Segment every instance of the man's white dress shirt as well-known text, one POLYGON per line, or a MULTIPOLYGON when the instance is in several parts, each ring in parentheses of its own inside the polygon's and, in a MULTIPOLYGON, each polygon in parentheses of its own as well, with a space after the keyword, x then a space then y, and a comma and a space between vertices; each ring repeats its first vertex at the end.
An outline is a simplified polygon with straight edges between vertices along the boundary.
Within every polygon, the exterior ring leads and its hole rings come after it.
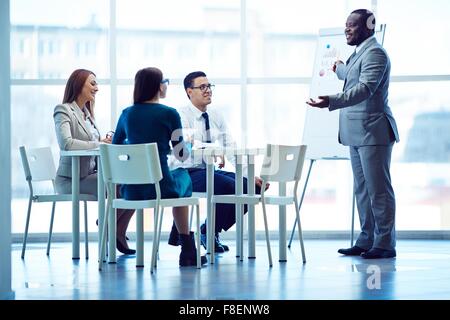
MULTIPOLYGON (((205 124, 205 120, 201 113, 204 113, 190 103, 188 106, 178 109, 181 118, 183 134, 183 139, 187 142, 192 142, 195 149, 197 143, 203 143, 207 141, 207 138, 205 124)), ((236 148, 236 144, 222 115, 214 109, 207 109, 206 112, 208 113, 210 128, 211 142, 219 147, 230 148, 236 148)), ((171 169, 182 167, 183 168, 205 168, 205 163, 197 160, 196 161, 191 157, 182 163, 172 157, 169 162, 171 169)), ((235 159, 233 156, 227 155, 227 160, 235 166, 235 159)), ((231 169, 226 164, 224 169, 231 169)), ((244 172, 246 172, 246 167, 244 164, 244 172)))

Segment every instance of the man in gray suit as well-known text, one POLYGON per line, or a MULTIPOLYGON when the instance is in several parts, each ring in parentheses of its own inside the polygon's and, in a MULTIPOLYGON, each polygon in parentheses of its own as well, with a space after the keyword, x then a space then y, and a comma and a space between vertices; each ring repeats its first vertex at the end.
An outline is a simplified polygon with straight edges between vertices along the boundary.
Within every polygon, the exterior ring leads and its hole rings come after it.
POLYGON ((364 9, 352 11, 346 22, 345 33, 348 45, 357 47, 345 65, 342 61, 336 61, 332 69, 341 80, 345 80, 343 92, 335 95, 327 96, 320 96, 317 101, 312 99, 306 103, 313 107, 327 108, 331 111, 339 109, 339 142, 344 145, 349 146, 352 169, 354 177, 354 188, 361 227, 361 232, 354 247, 346 249, 338 249, 339 253, 352 256, 360 255, 365 259, 392 258, 396 256, 395 245, 395 195, 391 184, 390 167, 392 149, 395 142, 399 140, 396 124, 388 103, 388 92, 390 72, 390 61, 386 52, 378 43, 374 36, 375 18, 372 12, 364 9))

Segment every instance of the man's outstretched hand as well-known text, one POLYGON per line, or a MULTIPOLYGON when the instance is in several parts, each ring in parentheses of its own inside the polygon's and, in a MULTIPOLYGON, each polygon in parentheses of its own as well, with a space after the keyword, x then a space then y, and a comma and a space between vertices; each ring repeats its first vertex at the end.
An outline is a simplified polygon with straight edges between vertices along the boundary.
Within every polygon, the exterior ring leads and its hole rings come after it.
POLYGON ((310 101, 305 102, 312 107, 321 108, 328 108, 329 106, 329 96, 319 96, 317 101, 310 98, 310 101))

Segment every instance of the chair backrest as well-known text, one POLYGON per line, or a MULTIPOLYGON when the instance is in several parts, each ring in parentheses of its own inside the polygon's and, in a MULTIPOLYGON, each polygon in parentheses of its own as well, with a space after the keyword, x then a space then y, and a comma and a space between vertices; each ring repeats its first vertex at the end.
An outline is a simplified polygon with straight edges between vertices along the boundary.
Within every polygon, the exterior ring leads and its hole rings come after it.
POLYGON ((25 176, 28 181, 41 181, 54 180, 56 176, 56 170, 55 166, 52 152, 50 147, 34 148, 26 149, 23 145, 19 149, 20 153, 25 176))
POLYGON ((148 144, 120 145, 104 144, 100 144, 100 154, 103 171, 103 176, 105 183, 124 184, 153 184, 158 182, 163 178, 157 145, 156 143, 150 143, 148 144))
POLYGON ((306 145, 290 146, 276 145, 268 144, 261 171, 261 178, 266 181, 281 182, 296 181, 300 180, 306 151, 306 145))

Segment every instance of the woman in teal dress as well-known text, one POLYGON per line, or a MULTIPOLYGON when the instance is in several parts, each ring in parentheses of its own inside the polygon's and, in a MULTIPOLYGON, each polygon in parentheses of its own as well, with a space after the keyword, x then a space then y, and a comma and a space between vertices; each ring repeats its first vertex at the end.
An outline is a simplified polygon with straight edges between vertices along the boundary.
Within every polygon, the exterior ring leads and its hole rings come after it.
MULTIPOLYGON (((181 160, 185 159, 188 154, 183 142, 181 122, 180 116, 175 109, 159 103, 160 99, 165 98, 169 79, 163 79, 162 72, 156 68, 146 68, 138 71, 135 77, 134 96, 134 104, 123 111, 118 121, 112 144, 132 144, 157 143, 158 147, 163 178, 160 182, 161 198, 172 198, 189 197, 192 193, 192 184, 188 172, 182 168, 171 171, 168 166, 167 159, 172 147, 174 151, 174 156, 181 160)), ((173 215, 176 227, 179 233, 179 237, 182 247, 179 262, 180 266, 196 266, 196 251, 193 232, 190 232, 188 219, 190 210, 186 207, 173 207, 173 215)), ((126 200, 143 200, 156 198, 155 185, 122 185, 121 193, 126 200)), ((202 264, 206 263, 206 257, 202 257, 202 264)))

